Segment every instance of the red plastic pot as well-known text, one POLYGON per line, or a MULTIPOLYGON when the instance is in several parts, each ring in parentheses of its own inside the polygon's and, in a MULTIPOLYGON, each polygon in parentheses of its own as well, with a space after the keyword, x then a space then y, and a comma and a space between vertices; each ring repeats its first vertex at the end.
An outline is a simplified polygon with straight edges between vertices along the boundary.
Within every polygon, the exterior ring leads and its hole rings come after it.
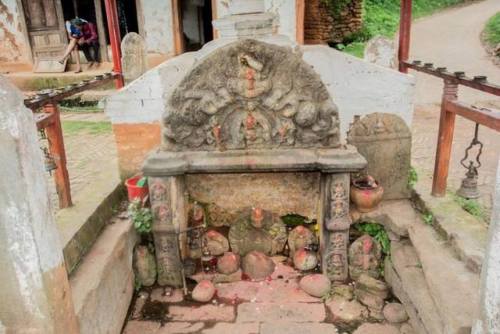
POLYGON ((128 200, 131 202, 136 199, 138 199, 141 201, 147 196, 149 192, 147 184, 142 187, 138 186, 137 187, 137 182, 143 177, 140 175, 138 175, 128 179, 125 181, 125 185, 127 189, 128 196, 128 200))

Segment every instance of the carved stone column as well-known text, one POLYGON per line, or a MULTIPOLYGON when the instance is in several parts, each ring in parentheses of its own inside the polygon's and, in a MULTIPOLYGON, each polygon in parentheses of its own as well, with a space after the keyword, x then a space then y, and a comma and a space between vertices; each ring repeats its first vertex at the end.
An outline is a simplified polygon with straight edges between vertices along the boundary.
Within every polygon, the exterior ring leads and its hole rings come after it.
POLYGON ((349 197, 350 177, 348 173, 342 174, 330 174, 323 176, 322 192, 323 214, 323 221, 321 246, 322 252, 322 263, 323 273, 329 277, 334 283, 342 283, 346 281, 348 277, 348 257, 349 231, 351 220, 349 213, 349 197))
POLYGON ((178 236, 180 231, 185 229, 187 224, 186 209, 186 203, 184 195, 185 189, 185 183, 184 176, 173 176, 169 177, 149 177, 150 198, 153 215, 153 230, 158 272, 158 284, 162 286, 166 285, 176 287, 181 287, 183 283, 182 274, 182 262, 178 236))

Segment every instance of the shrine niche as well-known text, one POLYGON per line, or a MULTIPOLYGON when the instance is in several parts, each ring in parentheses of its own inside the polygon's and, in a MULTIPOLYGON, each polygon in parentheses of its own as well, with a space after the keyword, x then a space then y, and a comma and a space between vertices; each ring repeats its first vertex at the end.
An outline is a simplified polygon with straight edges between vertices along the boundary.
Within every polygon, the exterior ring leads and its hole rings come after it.
MULTIPOLYGON (((163 123, 163 141, 159 149, 148 157, 143 170, 150 179, 151 196, 158 208, 153 227, 159 271, 159 281, 176 286, 182 285, 182 279, 178 276, 187 255, 201 255, 195 248, 201 241, 192 240, 193 233, 188 233, 188 243, 183 238, 183 232, 206 223, 208 228, 216 229, 229 240, 229 251, 242 256, 242 264, 254 259, 260 259, 255 264, 273 262, 266 258, 277 254, 293 257, 299 252, 310 253, 321 260, 321 269, 332 281, 343 282, 348 279, 349 201, 350 173, 359 171, 365 167, 366 161, 353 146, 340 145, 338 110, 318 74, 302 60, 302 54, 291 49, 248 39, 234 42, 214 51, 199 62, 185 77, 167 100, 163 123), (312 213, 318 225, 318 236, 298 228, 289 239, 287 228, 279 217, 285 213, 312 213), (159 188, 151 180, 170 180, 168 189, 171 195, 164 198, 154 193, 159 188), (164 241, 176 232, 180 246, 167 248, 164 241), (196 213, 192 203, 204 204, 204 211, 196 213)), ((218 255, 209 249, 209 239, 205 238, 201 243, 205 246, 202 252, 207 264, 218 255)), ((216 253, 222 254, 228 250, 225 243, 216 253)))

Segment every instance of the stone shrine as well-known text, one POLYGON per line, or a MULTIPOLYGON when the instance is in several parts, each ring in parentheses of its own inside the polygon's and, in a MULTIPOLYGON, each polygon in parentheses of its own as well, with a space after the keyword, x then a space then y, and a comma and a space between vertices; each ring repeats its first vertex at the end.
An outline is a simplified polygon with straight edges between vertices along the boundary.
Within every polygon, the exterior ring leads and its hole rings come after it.
MULTIPOLYGON (((267 172, 277 174, 294 172, 322 174, 319 193, 320 216, 318 220, 321 227, 320 249, 322 258, 322 269, 331 280, 341 282, 348 278, 348 232, 351 221, 349 215, 349 173, 361 170, 367 162, 352 146, 341 146, 338 110, 318 75, 291 48, 278 46, 251 39, 243 39, 229 44, 214 51, 202 59, 180 83, 168 100, 163 123, 163 141, 161 147, 148 158, 144 167, 144 173, 149 179, 154 218, 153 230, 158 260, 160 284, 179 286, 183 283, 180 275, 182 263, 181 258, 185 245, 176 245, 177 233, 188 229, 187 208, 188 196, 187 175, 267 172)), ((287 238, 284 225, 272 220, 264 208, 255 208, 251 213, 230 229, 231 250, 240 253, 240 245, 262 240, 256 247, 246 247, 241 251, 242 255, 255 249, 273 255, 281 250, 287 238), (254 233, 238 233, 244 230, 254 233)), ((253 203, 239 203, 241 208, 250 207, 253 203)), ((285 204, 287 194, 283 194, 280 200, 285 204)), ((238 187, 231 183, 228 187, 238 187)))

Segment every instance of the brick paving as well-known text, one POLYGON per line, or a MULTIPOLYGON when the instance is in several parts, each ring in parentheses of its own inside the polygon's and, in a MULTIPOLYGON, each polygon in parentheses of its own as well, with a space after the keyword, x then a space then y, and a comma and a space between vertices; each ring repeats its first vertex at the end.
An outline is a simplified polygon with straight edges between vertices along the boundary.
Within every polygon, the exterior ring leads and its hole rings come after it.
MULTIPOLYGON (((73 198, 80 192, 87 187, 91 187, 94 179, 100 172, 106 169, 114 169, 118 172, 116 147, 114 137, 111 131, 95 134, 91 134, 83 130, 72 134, 64 134, 65 145, 67 160, 67 166, 70 179, 71 191, 73 198)), ((106 122, 108 121, 104 113, 62 113, 61 118, 62 122, 69 121, 96 122, 106 122)), ((58 200, 53 179, 47 172, 47 177, 54 211, 58 211, 58 200)))

